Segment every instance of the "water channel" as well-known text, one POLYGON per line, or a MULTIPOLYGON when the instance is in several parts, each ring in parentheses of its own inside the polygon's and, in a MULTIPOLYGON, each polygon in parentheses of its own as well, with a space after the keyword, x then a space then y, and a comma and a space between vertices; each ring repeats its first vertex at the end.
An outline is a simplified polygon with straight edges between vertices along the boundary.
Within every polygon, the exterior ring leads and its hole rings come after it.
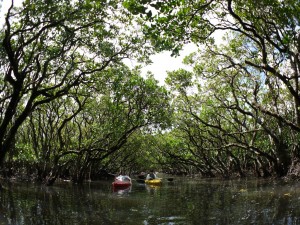
POLYGON ((161 186, 150 186, 133 181, 131 188, 123 190, 112 190, 111 181, 91 182, 79 186, 68 182, 58 182, 52 188, 30 183, 20 183, 16 182, 3 184, 4 189, 0 191, 0 224, 36 225, 57 224, 100 225, 120 224, 139 225, 164 225, 189 224, 193 225, 252 224, 285 224, 289 225, 300 224, 300 182, 287 182, 279 180, 250 179, 244 180, 195 179, 183 177, 175 177, 173 182, 169 182, 163 178, 164 182, 161 186))

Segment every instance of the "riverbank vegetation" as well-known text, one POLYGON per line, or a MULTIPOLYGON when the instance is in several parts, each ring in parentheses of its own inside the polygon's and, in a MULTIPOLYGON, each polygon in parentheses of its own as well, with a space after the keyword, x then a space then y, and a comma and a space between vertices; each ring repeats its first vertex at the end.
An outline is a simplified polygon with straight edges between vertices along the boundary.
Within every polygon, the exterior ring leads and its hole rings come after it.
POLYGON ((300 94, 299 90, 300 56, 300 34, 299 27, 300 3, 296 1, 232 1, 179 1, 137 1, 133 0, 119 1, 52 1, 44 5, 42 0, 25 0, 20 8, 11 6, 7 12, 0 36, 1 40, 0 151, 1 173, 3 177, 33 179, 51 185, 59 178, 66 179, 79 183, 87 179, 98 179, 121 172, 132 173, 146 170, 150 168, 176 174, 199 174, 205 177, 221 176, 225 178, 254 176, 261 177, 300 177, 300 94), (195 52, 185 58, 184 63, 192 67, 190 71, 182 69, 169 72, 164 85, 160 85, 151 73, 142 77, 140 67, 130 68, 124 63, 123 59, 132 59, 145 64, 149 63, 149 55, 168 49, 177 56, 185 43, 194 42, 198 47, 195 52))

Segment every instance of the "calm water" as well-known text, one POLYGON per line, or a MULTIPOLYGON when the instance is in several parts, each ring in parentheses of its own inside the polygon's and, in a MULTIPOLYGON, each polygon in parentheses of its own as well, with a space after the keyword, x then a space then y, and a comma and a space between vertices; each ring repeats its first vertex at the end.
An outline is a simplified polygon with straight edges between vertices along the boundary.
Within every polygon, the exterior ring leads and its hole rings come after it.
POLYGON ((67 183, 58 183, 52 187, 44 187, 39 185, 19 183, 4 184, 5 189, 0 192, 0 224, 35 224, 39 225, 48 224, 86 224, 90 225, 97 224, 130 224, 134 225, 183 224, 207 225, 236 224, 300 224, 300 186, 297 182, 289 183, 281 181, 259 180, 235 180, 231 181, 213 180, 206 180, 175 177, 174 182, 165 182, 161 187, 152 187, 134 182, 131 188, 127 190, 116 191, 112 190, 111 182, 92 182, 80 186, 67 183))

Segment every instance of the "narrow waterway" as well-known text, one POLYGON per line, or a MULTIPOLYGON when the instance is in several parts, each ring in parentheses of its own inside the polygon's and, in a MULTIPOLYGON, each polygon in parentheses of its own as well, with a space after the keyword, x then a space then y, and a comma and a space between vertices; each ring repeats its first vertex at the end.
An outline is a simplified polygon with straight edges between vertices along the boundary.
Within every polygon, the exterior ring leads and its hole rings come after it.
POLYGON ((114 224, 150 225, 167 224, 193 224, 197 225, 246 224, 300 224, 300 184, 296 182, 286 182, 282 181, 257 179, 245 180, 235 180, 197 179, 175 177, 173 182, 164 181, 161 186, 150 186, 133 181, 133 185, 129 189, 113 191, 111 181, 92 182, 81 185, 74 185, 67 182, 57 183, 52 188, 29 183, 19 183, 3 184, 4 188, 0 193, 0 224, 34 224, 38 225, 53 224, 80 224, 84 225, 103 224, 107 225, 114 224))

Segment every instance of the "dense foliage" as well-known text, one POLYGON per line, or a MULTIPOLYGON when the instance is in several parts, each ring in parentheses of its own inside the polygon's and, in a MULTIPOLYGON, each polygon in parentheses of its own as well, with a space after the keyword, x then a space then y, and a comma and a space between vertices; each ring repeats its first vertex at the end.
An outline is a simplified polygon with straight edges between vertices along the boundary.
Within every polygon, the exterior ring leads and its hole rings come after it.
POLYGON ((7 13, 1 35, 1 89, 0 138, 0 156, 1 166, 6 159, 5 171, 7 175, 16 174, 22 174, 18 162, 22 165, 25 161, 33 166, 27 166, 29 174, 37 170, 38 178, 52 183, 63 170, 76 181, 82 181, 87 171, 91 171, 93 165, 97 165, 98 170, 104 166, 100 162, 123 147, 132 133, 143 128, 147 132, 152 129, 163 128, 167 125, 169 112, 167 92, 150 76, 146 79, 142 78, 138 69, 131 71, 121 61, 126 58, 132 58, 142 61, 146 61, 150 50, 139 32, 138 21, 134 20, 131 15, 123 9, 119 1, 56 1, 46 2, 25 0, 21 8, 14 8, 12 4, 7 13))
POLYGON ((105 171, 127 173, 151 169, 160 169, 167 172, 185 173, 198 173, 209 177, 220 175, 224 177, 253 175, 260 176, 300 175, 300 145, 299 141, 300 121, 300 95, 299 88, 300 58, 299 1, 264 0, 260 1, 220 0, 127 0, 123 1, 93 0, 86 1, 76 0, 51 1, 44 4, 43 0, 25 0, 21 8, 10 7, 5 17, 5 22, 0 34, 1 41, 0 82, 0 159, 3 174, 10 176, 18 174, 30 175, 51 185, 58 177, 70 178, 75 182, 97 178, 105 171), (185 63, 191 67, 190 72, 182 69, 168 73, 165 86, 160 86, 151 74, 143 78, 139 68, 129 69, 122 61, 126 58, 146 62, 154 51, 171 50, 174 55, 178 55, 183 46, 192 41, 199 49, 185 58, 185 63))
POLYGON ((192 72, 181 70, 169 73, 167 81, 174 93, 174 105, 177 113, 176 118, 176 130, 173 131, 175 140, 180 137, 184 145, 179 151, 170 150, 174 156, 179 158, 187 164, 194 165, 195 170, 207 176, 213 176, 217 174, 228 177, 235 173, 243 177, 249 172, 254 172, 259 176, 297 174, 297 168, 299 157, 299 146, 300 110, 299 106, 300 100, 299 92, 300 44, 299 19, 300 5, 299 1, 248 1, 230 0, 224 1, 212 0, 182 1, 178 0, 166 1, 140 1, 128 0, 123 4, 134 14, 139 15, 147 21, 144 31, 157 49, 163 49, 172 50, 174 54, 178 54, 182 46, 188 42, 193 42, 200 47, 198 52, 186 58, 186 63, 193 68, 192 72), (224 36, 224 40, 220 41, 220 36, 224 36))

